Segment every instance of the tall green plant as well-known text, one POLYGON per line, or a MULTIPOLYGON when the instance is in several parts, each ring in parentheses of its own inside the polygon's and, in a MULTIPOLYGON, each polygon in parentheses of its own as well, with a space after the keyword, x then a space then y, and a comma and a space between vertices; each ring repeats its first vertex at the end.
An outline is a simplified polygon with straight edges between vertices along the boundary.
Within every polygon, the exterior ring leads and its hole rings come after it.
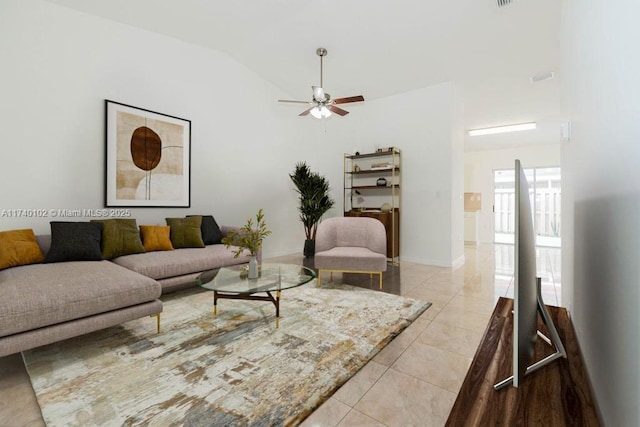
POLYGON ((300 207, 299 205, 300 219, 304 225, 306 240, 315 240, 318 224, 325 213, 334 206, 335 202, 329 195, 330 186, 326 178, 310 170, 309 166, 304 162, 298 162, 295 166, 294 172, 289 175, 294 184, 299 195, 300 207))

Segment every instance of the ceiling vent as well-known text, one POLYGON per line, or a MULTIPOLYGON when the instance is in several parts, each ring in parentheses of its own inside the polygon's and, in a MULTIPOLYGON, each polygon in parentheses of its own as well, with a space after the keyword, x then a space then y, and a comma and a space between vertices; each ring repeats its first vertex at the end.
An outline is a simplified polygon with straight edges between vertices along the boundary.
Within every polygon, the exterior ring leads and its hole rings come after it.
POLYGON ((512 0, 496 0, 497 6, 500 7, 504 7, 509 5, 514 1, 512 0))
POLYGON ((547 72, 549 73, 545 73, 532 76, 530 78, 531 83, 536 83, 547 80, 553 79, 555 75, 554 72, 547 72))

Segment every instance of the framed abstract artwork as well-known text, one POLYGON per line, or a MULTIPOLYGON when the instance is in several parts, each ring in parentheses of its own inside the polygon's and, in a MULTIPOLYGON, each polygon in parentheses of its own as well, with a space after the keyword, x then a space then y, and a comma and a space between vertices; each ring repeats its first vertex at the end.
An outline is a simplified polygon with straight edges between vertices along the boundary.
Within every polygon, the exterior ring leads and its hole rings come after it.
POLYGON ((105 100, 106 108, 106 168, 105 207, 190 207, 190 162, 191 140, 191 121, 107 100, 105 100))

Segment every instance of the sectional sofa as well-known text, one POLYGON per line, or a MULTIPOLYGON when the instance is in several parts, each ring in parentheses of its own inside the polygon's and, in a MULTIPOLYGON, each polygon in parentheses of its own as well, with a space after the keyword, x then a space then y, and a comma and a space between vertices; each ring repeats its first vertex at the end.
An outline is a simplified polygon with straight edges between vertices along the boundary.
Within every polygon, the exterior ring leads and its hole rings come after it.
MULTIPOLYGON (((0 357, 108 327, 146 316, 157 316, 157 327, 160 332, 161 295, 189 286, 193 286, 199 274, 204 271, 248 262, 248 255, 234 258, 233 247, 228 249, 222 243, 206 244, 201 247, 183 247, 166 250, 145 251, 99 260, 72 260, 60 262, 46 262, 56 238, 52 224, 52 235, 35 236, 35 241, 46 261, 14 266, 0 269, 0 357)), ((238 227, 223 226, 218 228, 222 238, 227 236, 230 230, 239 231, 238 227)), ((150 331, 154 330, 155 322, 150 318, 150 331)), ((0 231, 0 246, 4 244, 0 231)), ((0 255, 6 250, 0 247, 0 255)), ((22 246, 18 244, 18 252, 22 246)))

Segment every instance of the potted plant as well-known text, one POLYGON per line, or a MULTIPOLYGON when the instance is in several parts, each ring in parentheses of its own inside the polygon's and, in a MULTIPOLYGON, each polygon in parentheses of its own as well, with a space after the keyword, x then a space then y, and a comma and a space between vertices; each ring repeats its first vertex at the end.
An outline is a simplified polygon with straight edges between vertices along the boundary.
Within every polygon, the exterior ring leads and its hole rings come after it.
POLYGON ((314 255, 315 251, 315 241, 318 224, 325 213, 334 206, 335 202, 329 195, 329 184, 325 177, 311 171, 308 165, 304 162, 300 162, 295 165, 295 171, 289 175, 294 184, 299 195, 300 207, 299 205, 300 219, 303 224, 306 238, 304 249, 304 255, 308 257, 314 255))
POLYGON ((250 254, 248 277, 250 279, 256 279, 258 276, 258 270, 256 257, 258 252, 262 247, 262 243, 265 238, 271 234, 271 231, 267 229, 262 207, 256 215, 256 223, 253 222, 253 218, 249 218, 244 226, 242 226, 238 232, 230 231, 225 238, 221 240, 228 250, 232 246, 236 247, 233 250, 234 258, 238 258, 247 249, 250 254))

